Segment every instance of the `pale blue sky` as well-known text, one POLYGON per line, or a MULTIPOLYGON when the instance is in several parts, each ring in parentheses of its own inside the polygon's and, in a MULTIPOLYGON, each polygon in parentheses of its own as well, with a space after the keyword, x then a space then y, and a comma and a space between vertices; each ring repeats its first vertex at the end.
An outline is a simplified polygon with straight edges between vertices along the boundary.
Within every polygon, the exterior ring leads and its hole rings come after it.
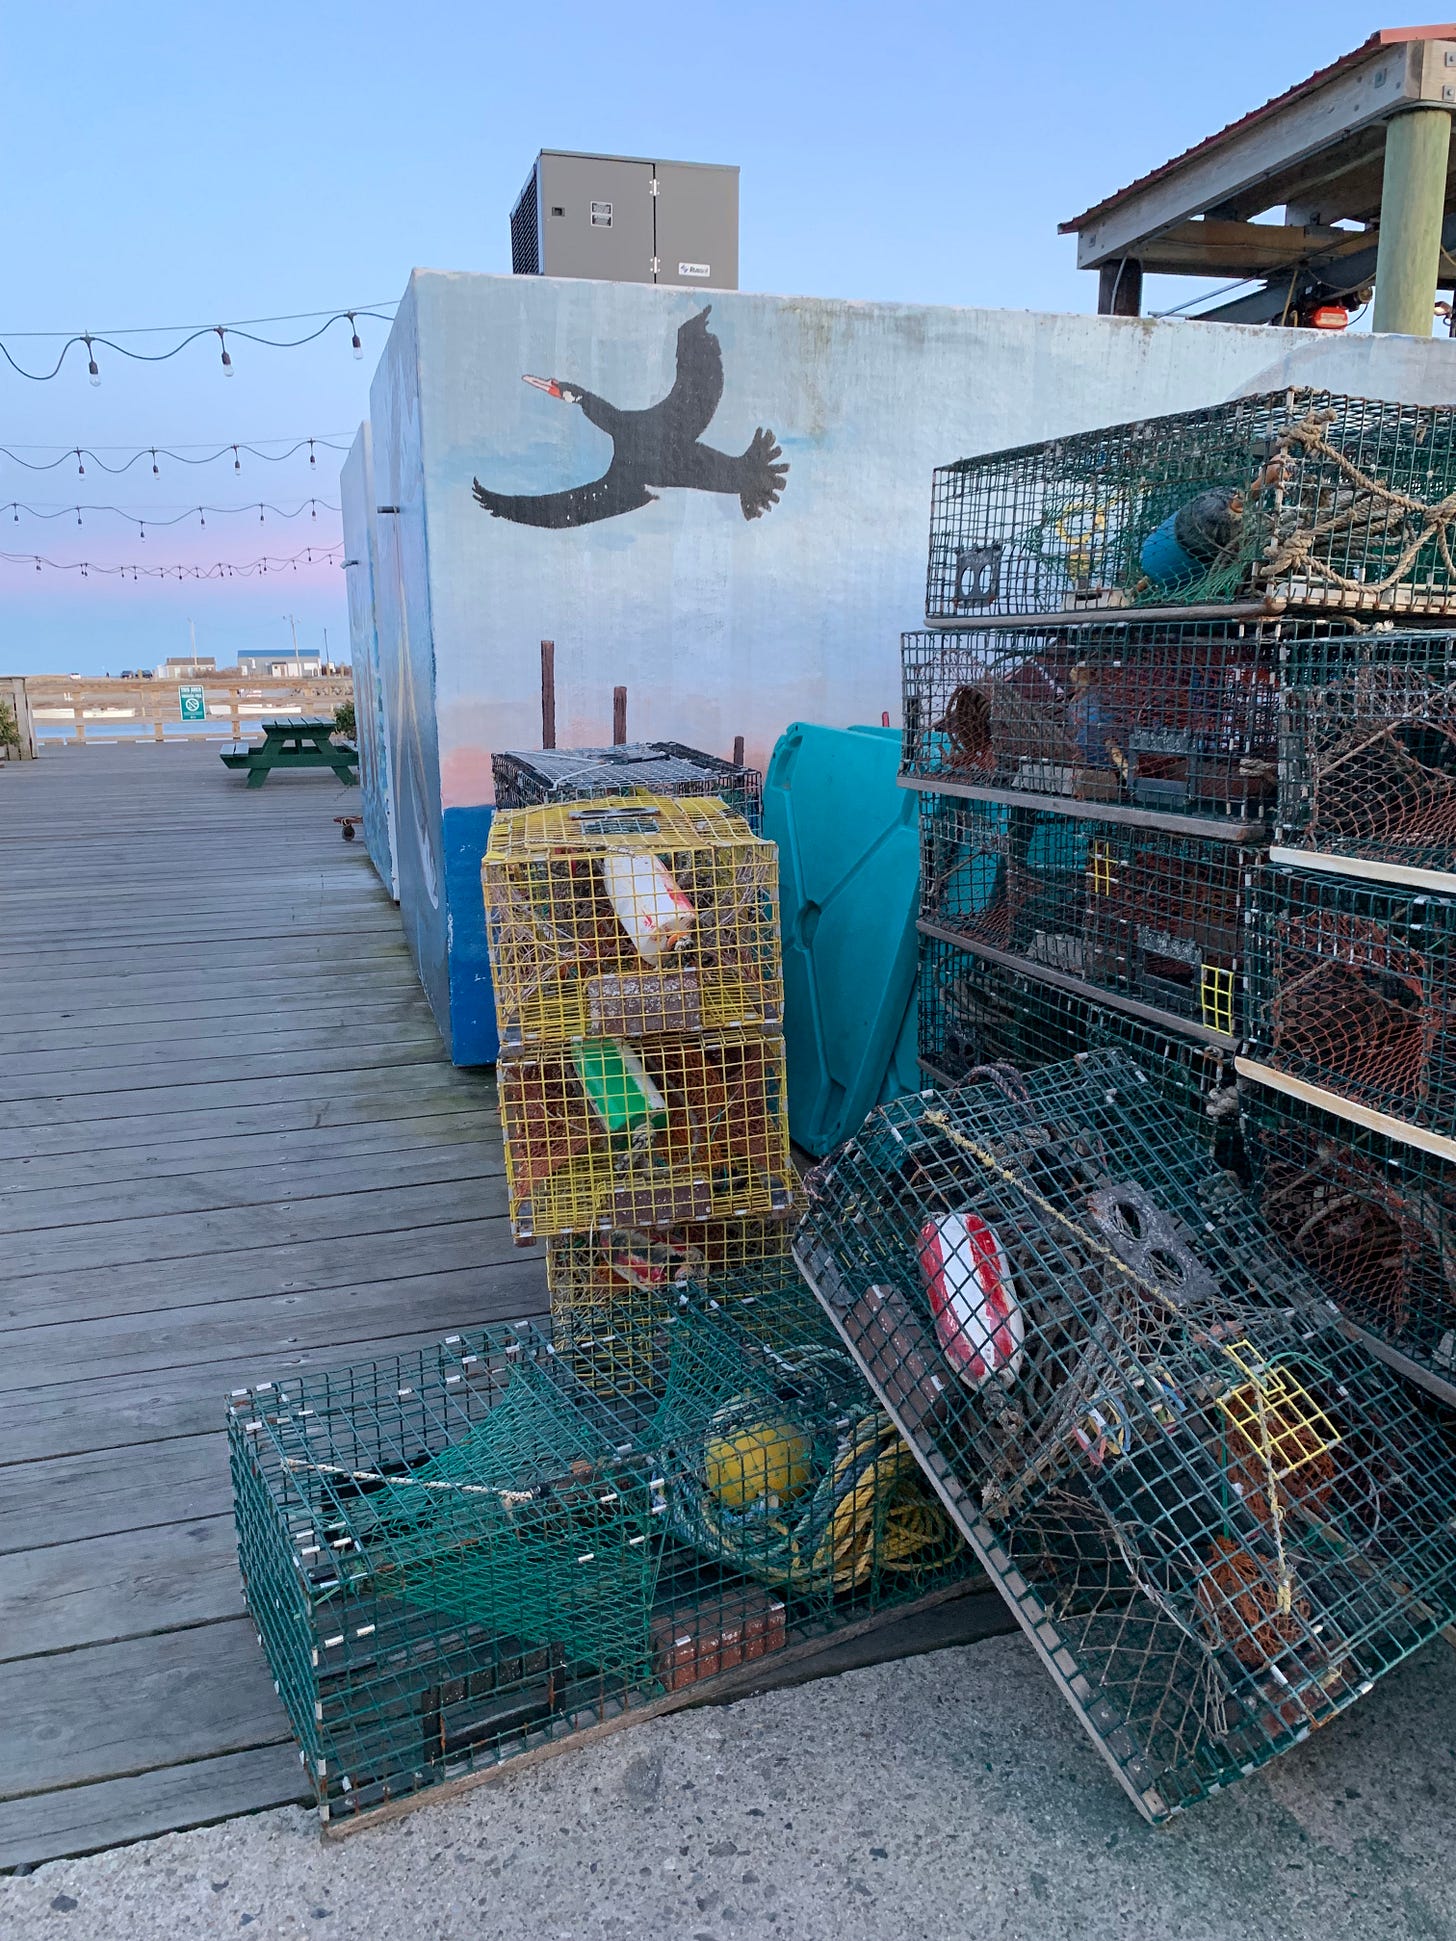
MULTIPOLYGON (((83 4, 9 8, 0 125, 5 150, 7 257, 0 334, 34 364, 53 347, 15 342, 7 333, 221 321, 397 298, 412 266, 507 272, 509 210, 541 145, 738 163, 743 289, 1045 310, 1093 310, 1096 289, 1055 224, 1386 26, 1439 20, 1451 9, 1407 3, 1389 20, 1347 0, 1315 5, 1225 0, 1215 9, 1147 3, 1020 8, 905 0, 894 6, 749 1, 681 6, 415 4, 83 4)), ((365 361, 352 361, 345 333, 289 354, 235 345, 236 376, 225 382, 214 340, 152 369, 100 354, 104 382, 93 390, 79 361, 46 385, 0 370, 0 445, 144 444, 353 432, 385 327, 364 324, 365 361)), ((240 647, 286 642, 291 611, 306 642, 347 649, 342 574, 327 570, 200 586, 58 575, 0 562, 4 671, 118 671, 184 648, 194 619, 199 649, 229 661, 240 647)), ((70 465, 34 474, 0 457, 0 503, 115 503, 142 510, 337 497, 337 456, 318 464, 149 470, 112 480, 70 465)), ((194 557, 201 539, 136 538, 101 515, 39 521, 4 511, 0 549, 103 562, 194 557)), ((336 514, 311 521, 208 518, 208 556, 242 561, 338 536, 336 514)), ((1183 300, 1192 285, 1149 285, 1150 308, 1183 300)))

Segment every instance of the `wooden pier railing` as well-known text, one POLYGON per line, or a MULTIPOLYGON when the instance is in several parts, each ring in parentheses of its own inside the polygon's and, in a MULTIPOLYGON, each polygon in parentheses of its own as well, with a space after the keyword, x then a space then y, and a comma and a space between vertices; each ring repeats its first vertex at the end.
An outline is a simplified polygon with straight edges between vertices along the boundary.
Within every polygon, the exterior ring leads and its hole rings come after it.
POLYGON ((66 739, 83 744, 88 738, 132 738, 149 727, 156 742, 166 739, 166 729, 190 726, 194 732, 238 739, 257 722, 281 714, 331 715, 340 703, 353 698, 352 680, 348 673, 301 679, 230 679, 226 673, 187 681, 53 676, 28 676, 25 683, 32 715, 39 731, 69 727, 66 739), (204 690, 206 716, 204 723, 194 723, 182 713, 182 688, 204 690))

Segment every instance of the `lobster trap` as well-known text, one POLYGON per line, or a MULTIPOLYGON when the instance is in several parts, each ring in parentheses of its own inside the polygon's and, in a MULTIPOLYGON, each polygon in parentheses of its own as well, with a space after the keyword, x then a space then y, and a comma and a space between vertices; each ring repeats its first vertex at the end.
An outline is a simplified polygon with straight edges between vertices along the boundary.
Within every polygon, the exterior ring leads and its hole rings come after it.
POLYGON ((1248 603, 1257 612, 1296 608, 1440 616, 1456 609, 1450 526, 1456 515, 1456 411, 1292 389, 972 458, 937 469, 934 476, 926 612, 931 621, 964 622, 988 614, 1082 614, 1104 608, 1248 603))
POLYGON ((1258 1204, 1265 1221, 1372 1346, 1413 1376, 1456 1402, 1456 1164, 1264 1087, 1247 1086, 1243 1098, 1244 1139, 1258 1204))
POLYGON ((763 779, 760 771, 669 740, 567 750, 505 751, 491 755, 496 809, 511 809, 639 792, 661 797, 720 797, 729 810, 745 818, 755 833, 761 828, 763 779))
POLYGON ((517 1241, 598 1229, 638 1229, 787 1213, 792 1193, 784 1081, 784 1045, 778 1036, 736 1033, 690 1038, 582 1039, 569 1046, 524 1052, 499 1063, 496 1075, 502 1123, 509 1212, 517 1241))
POLYGON ((1357 641, 1290 644, 1283 653, 1278 843, 1338 865, 1341 859, 1384 866, 1371 874, 1395 874, 1422 885, 1456 891, 1456 654, 1456 635, 1443 632, 1368 636, 1357 641))
POLYGON ((229 1434, 244 1591, 327 1824, 336 1825, 589 1731, 694 1698, 747 1664, 874 1621, 877 1612, 953 1591, 973 1574, 972 1558, 802 1285, 797 1320, 769 1351, 722 1316, 689 1307, 673 1320, 656 1390, 591 1388, 529 1323, 453 1337, 430 1351, 238 1392, 229 1406, 229 1434))
MULTIPOLYGON (((789 1274, 798 1279, 789 1259, 792 1220, 783 1216, 708 1222, 637 1232, 620 1230, 560 1237, 546 1242, 546 1267, 553 1340, 587 1381, 593 1377, 585 1371, 600 1365, 608 1382, 621 1388, 644 1378, 659 1351, 663 1316, 674 1312, 689 1285, 746 1287, 746 1301, 758 1302, 760 1286, 789 1274)), ((801 1184, 791 1170, 789 1189, 796 1200, 801 1184)))
POLYGON ((1030 1070, 1100 1050, 1124 1050, 1146 1079, 1177 1113, 1189 1134, 1217 1152, 1225 1165, 1237 1164, 1238 1098, 1231 1053, 983 959, 940 936, 921 939, 919 1002, 920 1061, 933 1084, 958 1085, 979 1068, 1002 1064, 1030 1070))
POLYGON ((1256 882, 1251 894, 1249 1045, 1256 1072, 1263 1068, 1448 1140, 1456 1128, 1456 900, 1271 865, 1256 882))
POLYGON ((778 930, 777 847, 753 835, 745 822, 712 799, 686 803, 643 795, 496 813, 482 867, 482 883, 500 1042, 504 1051, 577 1039, 627 1038, 729 1029, 775 1029, 782 1021, 783 1001, 778 930))
POLYGON ((1279 641, 1281 633, 1327 632, 1321 623, 1143 622, 1017 631, 920 632, 902 636, 904 774, 928 785, 993 800, 1037 797, 1068 812, 1095 816, 1103 806, 1132 808, 1142 817, 1209 818, 1233 825, 1234 834, 1257 831, 1272 814, 1276 795, 1279 641))
POLYGON ((1024 807, 933 797, 922 814, 922 921, 981 954, 1093 999, 1106 993, 1149 1014, 1151 1023, 1168 1017, 1228 1045, 1239 1031, 1243 883, 1251 862, 1239 844, 1024 807))
POLYGON ((1456 1533, 1450 1517, 1456 1473, 1445 1428, 1390 1369, 1349 1338, 1302 1268, 1282 1250, 1238 1186, 1208 1159, 1122 1054, 1099 1052, 1072 1063, 888 1105, 812 1176, 794 1251, 811 1284, 1066 1697, 1142 1813, 1158 1821, 1261 1766, 1368 1691, 1372 1681, 1442 1629, 1456 1610, 1456 1533))

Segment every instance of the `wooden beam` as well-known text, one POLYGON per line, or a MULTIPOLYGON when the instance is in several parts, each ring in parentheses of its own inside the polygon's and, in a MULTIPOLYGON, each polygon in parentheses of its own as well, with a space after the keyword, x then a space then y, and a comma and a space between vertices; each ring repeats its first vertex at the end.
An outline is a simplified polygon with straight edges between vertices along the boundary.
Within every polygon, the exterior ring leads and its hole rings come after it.
POLYGON ((554 640, 544 639, 540 641, 541 675, 542 750, 550 750, 556 747, 555 665, 554 658, 554 640))
POLYGON ((1456 41, 1408 42, 1372 51, 1368 59, 1340 72, 1325 85, 1290 102, 1284 111, 1231 132, 1121 198, 1078 233, 1078 267, 1093 268, 1125 256, 1142 255, 1146 242, 1174 226, 1270 182, 1280 172, 1331 147, 1355 131, 1388 120, 1404 108, 1446 101, 1444 89, 1456 82, 1456 41))
MULTIPOLYGON (((1204 218, 1179 224, 1145 246, 1141 260, 1145 273, 1207 274, 1225 277, 1274 275, 1316 256, 1328 262, 1370 246, 1366 233, 1321 226, 1302 227, 1204 218)), ((1115 265, 1103 264, 1101 275, 1113 274, 1115 265)))
POLYGON ((1098 314, 1137 317, 1141 312, 1143 265, 1136 259, 1127 258, 1102 264, 1099 274, 1098 314))

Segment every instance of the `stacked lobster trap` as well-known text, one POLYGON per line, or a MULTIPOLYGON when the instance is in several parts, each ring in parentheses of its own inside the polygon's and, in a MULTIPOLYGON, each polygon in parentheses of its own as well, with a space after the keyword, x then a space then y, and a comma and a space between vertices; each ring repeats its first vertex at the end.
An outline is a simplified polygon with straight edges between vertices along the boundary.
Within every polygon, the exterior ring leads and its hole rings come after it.
POLYGON ((786 1215, 792 1190, 783 1081, 782 982, 777 927, 776 851, 715 799, 684 801, 644 794, 497 812, 481 871, 501 1048, 497 1072, 511 1221, 518 1241, 786 1215))
POLYGON ((976 1571, 972 1553, 787 1258, 701 1286, 680 1285, 659 1307, 653 1352, 614 1372, 593 1341, 555 1342, 526 1321, 450 1337, 434 1349, 237 1392, 228 1411, 243 1587, 327 1828, 349 1830, 445 1785, 467 1783, 515 1759, 705 1696, 744 1689, 763 1659, 811 1649, 901 1609, 958 1595, 976 1571))
POLYGON ((1306 1239, 1321 1285, 1371 1341, 1455 1397, 1438 1350, 1456 1316, 1436 1287, 1376 1312, 1361 1285, 1370 1233, 1343 1257, 1331 1239, 1343 1167, 1384 1174, 1374 1201, 1388 1207, 1409 1173, 1415 1229, 1456 1190, 1443 1170, 1456 1162, 1456 644, 1439 623, 1456 618, 1456 411, 1292 390, 963 461, 935 473, 925 631, 904 637, 904 782, 923 793, 921 1060, 932 1077, 951 1080, 998 1061, 1033 1066, 1110 1047, 1128 1050, 1214 1152, 1261 1185, 1287 1164, 1306 1169, 1305 1132, 1323 1114, 1318 1144, 1335 1170, 1306 1239))
POLYGON ((1366 1339, 1416 1378, 1456 1401, 1456 1256, 1450 1242, 1456 1203, 1456 635, 1375 631, 1339 645, 1303 643, 1289 652, 1281 673, 1279 817, 1270 865, 1249 900, 1249 1043, 1238 1065, 1244 1083, 1246 1149, 1265 1211, 1366 1339))

